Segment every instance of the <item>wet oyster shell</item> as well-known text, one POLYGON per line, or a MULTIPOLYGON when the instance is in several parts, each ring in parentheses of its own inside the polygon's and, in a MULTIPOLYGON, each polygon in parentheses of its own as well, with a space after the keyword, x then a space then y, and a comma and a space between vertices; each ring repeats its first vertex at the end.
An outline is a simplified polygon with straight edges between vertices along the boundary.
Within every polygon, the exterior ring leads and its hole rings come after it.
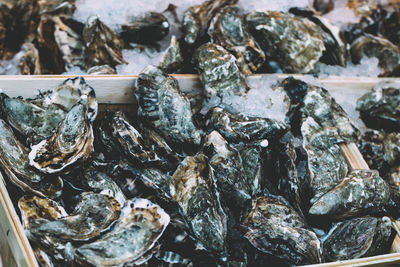
POLYGON ((199 75, 207 97, 216 96, 222 97, 225 95, 241 95, 247 90, 247 86, 241 73, 235 57, 221 46, 212 43, 208 43, 201 46, 195 51, 194 55, 199 75))
POLYGON ((241 141, 247 142, 250 141, 266 139, 274 139, 284 134, 288 129, 286 124, 277 120, 265 118, 249 117, 230 113, 218 107, 211 109, 207 115, 207 128, 210 130, 216 130, 227 140, 231 142, 237 143, 241 141))
POLYGON ((182 25, 184 36, 184 40, 187 44, 192 45, 204 36, 209 26, 211 20, 220 9, 227 5, 232 5, 237 3, 237 0, 209 0, 204 2, 200 5, 196 5, 189 8, 184 12, 183 16, 182 25))
POLYGON ((274 11, 268 11, 264 12, 251 12, 245 16, 245 20, 251 33, 263 50, 270 66, 278 65, 278 68, 274 67, 276 71, 282 71, 286 73, 306 73, 312 70, 322 55, 325 48, 322 36, 321 37, 320 29, 316 24, 304 18, 300 18, 274 11))
POLYGON ((121 26, 121 31, 119 34, 122 39, 127 42, 131 42, 141 44, 153 44, 161 40, 168 35, 169 31, 169 23, 167 19, 163 14, 155 12, 147 12, 139 16, 135 16, 128 19, 128 23, 121 26))
POLYGON ((360 116, 363 121, 368 127, 376 129, 382 129, 388 132, 399 131, 400 129, 400 89, 391 87, 379 87, 365 94, 357 100, 356 109, 360 112, 360 116))
POLYGON ((111 231, 105 234, 99 239, 95 241, 76 248, 75 254, 79 262, 89 264, 96 266, 121 266, 136 261, 144 256, 146 252, 152 249, 157 241, 162 235, 170 220, 169 215, 164 212, 159 206, 145 199, 138 198, 127 201, 122 211, 121 217, 117 221, 115 225, 111 231))
POLYGON ((107 65, 101 65, 99 66, 94 66, 88 69, 87 72, 90 75, 104 75, 113 74, 117 74, 116 70, 113 68, 107 65))
POLYGON ((189 100, 180 92, 177 81, 171 76, 169 76, 156 67, 149 65, 140 73, 136 83, 135 94, 139 105, 138 112, 138 116, 144 124, 148 125, 161 134, 169 142, 173 144, 190 144, 199 145, 201 140, 201 133, 193 123, 189 100))
POLYGON ((0 143, 0 168, 4 171, 10 182, 19 187, 21 190, 43 197, 47 196, 53 198, 60 196, 63 185, 63 181, 58 177, 46 177, 38 172, 30 166, 28 156, 29 150, 19 142, 8 125, 4 121, 0 119, 0 143))
POLYGON ((233 53, 236 57, 238 66, 243 74, 248 75, 257 71, 263 64, 265 60, 265 55, 248 31, 242 18, 239 14, 239 6, 229 5, 221 9, 212 20, 209 27, 208 32, 211 37, 213 42, 223 47, 233 53))
POLYGON ((216 186, 212 176, 212 172, 209 168, 206 158, 203 154, 199 154, 193 157, 187 156, 178 167, 172 177, 170 188, 173 199, 178 202, 182 209, 182 211, 193 231, 194 235, 198 238, 205 248, 222 257, 225 253, 225 241, 227 233, 227 217, 221 206, 219 194, 216 191, 216 186))
POLYGON ((242 227, 244 232, 244 237, 258 250, 264 253, 270 254, 290 262, 297 265, 304 264, 320 263, 324 261, 322 249, 322 244, 315 233, 309 230, 303 218, 299 216, 283 197, 268 196, 266 197, 259 197, 253 201, 253 208, 247 219, 243 223, 242 227))
POLYGON ((312 215, 324 215, 329 217, 334 220, 338 220, 375 213, 382 211, 384 207, 388 203, 390 196, 389 185, 381 178, 376 170, 354 170, 333 189, 324 195, 317 201, 312 206, 308 212, 312 215))
POLYGON ((111 29, 103 23, 100 20, 97 16, 91 16, 87 21, 83 30, 83 38, 86 49, 87 56, 86 61, 86 68, 88 69, 93 66, 102 65, 108 65, 112 67, 121 64, 127 64, 127 62, 123 59, 122 54, 122 45, 116 33, 111 29))
POLYGON ((184 56, 181 50, 179 42, 176 38, 174 34, 171 38, 171 40, 170 44, 159 63, 158 67, 164 71, 164 72, 169 74, 174 73, 179 73, 182 68, 183 68, 184 60, 184 56))
POLYGON ((77 163, 89 157, 90 154, 93 150, 93 143, 94 139, 92 126, 89 115, 88 100, 85 94, 71 109, 60 123, 54 133, 48 138, 33 146, 32 150, 29 154, 29 162, 32 166, 45 173, 54 173, 63 171, 65 168, 77 163))
POLYGON ((356 218, 335 224, 331 229, 328 235, 324 239, 323 245, 324 247, 324 254, 327 261, 334 261, 345 260, 378 255, 388 251, 393 240, 392 236, 391 221, 388 217, 379 218, 367 217, 360 218, 356 218))
POLYGON ((23 53, 22 57, 19 60, 18 67, 20 76, 21 75, 37 75, 42 73, 40 60, 39 56, 39 52, 33 44, 29 43, 26 43, 22 45, 21 50, 19 53, 23 53))

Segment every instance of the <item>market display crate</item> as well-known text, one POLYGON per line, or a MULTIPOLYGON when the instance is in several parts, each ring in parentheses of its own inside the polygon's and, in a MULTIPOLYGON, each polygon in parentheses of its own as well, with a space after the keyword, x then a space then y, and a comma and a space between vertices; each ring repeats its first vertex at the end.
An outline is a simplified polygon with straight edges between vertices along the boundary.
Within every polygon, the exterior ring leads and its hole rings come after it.
MULTIPOLYGON (((6 238, 8 244, 2 244, 4 256, 6 256, 6 266, 38 266, 32 250, 14 206, 6 187, 5 182, 0 173, 0 239, 6 238)), ((97 99, 100 105, 100 112, 106 109, 115 107, 128 112, 136 112, 136 101, 133 91, 136 75, 101 75, 97 76, 83 76, 89 85, 95 89, 97 99)), ((337 102, 344 105, 344 109, 349 108, 348 102, 355 103, 357 98, 379 84, 387 83, 400 85, 400 79, 394 78, 337 77, 328 77, 317 80, 334 96, 341 95, 337 102), (348 103, 340 103, 345 100, 348 103)), ((50 90, 61 83, 66 79, 75 76, 1 76, 0 81, 0 88, 8 95, 14 97, 21 96, 25 98, 33 98, 39 90, 43 91, 50 90)), ((324 267, 333 266, 400 266, 400 237, 396 236, 390 254, 351 260, 313 265, 307 265, 324 267)), ((368 169, 368 166, 353 142, 349 144, 341 144, 341 149, 347 160, 350 169, 368 169)), ((192 98, 200 93, 201 85, 197 75, 173 75, 178 81, 182 92, 192 98)), ((248 79, 258 79, 265 78, 265 75, 253 75, 248 79)), ((400 234, 400 224, 393 222, 393 226, 400 234)), ((270 75, 282 79, 289 75, 270 75)), ((302 75, 290 75, 301 79, 302 75)))

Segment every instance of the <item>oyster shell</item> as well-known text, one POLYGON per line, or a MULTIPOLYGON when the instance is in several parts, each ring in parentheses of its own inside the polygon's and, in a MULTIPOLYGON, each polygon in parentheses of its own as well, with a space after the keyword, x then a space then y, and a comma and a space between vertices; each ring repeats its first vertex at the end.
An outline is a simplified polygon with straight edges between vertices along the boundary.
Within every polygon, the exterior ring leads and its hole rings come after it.
POLYGON ((225 95, 238 95, 242 94, 246 91, 247 87, 241 73, 235 57, 221 46, 211 43, 207 43, 199 47, 194 53, 194 57, 197 64, 198 72, 206 94, 209 98, 215 95, 221 97, 225 95))
POLYGON ((93 16, 88 18, 87 22, 84 27, 83 32, 83 38, 86 49, 87 56, 86 65, 87 69, 94 66, 101 65, 108 65, 112 67, 121 64, 127 64, 127 62, 123 59, 122 54, 122 45, 116 33, 111 29, 103 23, 100 20, 97 16, 93 16))
POLYGON ((356 218, 335 224, 331 229, 328 235, 324 239, 323 245, 324 247, 324 254, 327 261, 334 261, 345 260, 378 255, 388 251, 393 240, 391 237, 391 220, 387 217, 380 218, 366 217, 356 218))
POLYGON ((319 263, 324 261, 322 249, 322 245, 316 234, 309 229, 304 220, 290 205, 283 197, 268 196, 266 197, 259 197, 253 201, 253 208, 247 219, 243 223, 244 236, 258 251, 273 255, 297 265, 302 264, 319 263))
POLYGON ((237 0, 209 0, 204 2, 200 5, 196 5, 189 8, 184 12, 183 16, 182 25, 184 36, 184 40, 187 44, 192 45, 202 38, 205 34, 209 26, 210 21, 216 14, 220 9, 227 5, 231 5, 237 3, 237 0))
POLYGON ((184 57, 180 47, 179 41, 176 38, 174 34, 171 38, 171 40, 170 44, 159 63, 159 68, 163 70, 166 73, 178 73, 183 67, 184 61, 184 57))
POLYGON ((325 215, 334 220, 338 220, 374 213, 381 211, 388 202, 390 197, 389 185, 381 178, 376 170, 354 170, 333 189, 324 195, 317 201, 312 206, 308 212, 312 215, 325 215))
POLYGON ((127 201, 122 211, 121 217, 117 221, 115 225, 111 231, 105 234, 99 239, 95 241, 76 248, 75 253, 78 261, 97 266, 119 266, 134 262, 143 257, 145 253, 151 250, 157 241, 162 235, 168 225, 170 220, 169 215, 165 213, 163 209, 156 205, 145 199, 138 198, 127 201))
POLYGON ((213 181, 212 172, 207 163, 206 158, 203 154, 199 154, 193 157, 187 156, 178 167, 172 177, 170 186, 172 198, 180 204, 183 213, 192 229, 195 236, 203 245, 207 249, 220 256, 225 255, 226 246, 225 241, 227 234, 227 217, 221 206, 219 196, 216 190, 216 186, 213 181))
POLYGON ((237 143, 242 141, 246 142, 250 141, 266 139, 272 139, 283 135, 287 130, 287 125, 281 121, 265 118, 249 117, 230 113, 218 107, 211 109, 207 115, 208 120, 207 123, 208 130, 216 130, 227 140, 231 142, 237 143))
POLYGON ((265 55, 248 31, 241 16, 239 14, 239 6, 229 5, 221 9, 212 20, 209 27, 208 32, 211 37, 213 42, 223 47, 233 53, 236 57, 238 66, 243 74, 248 75, 257 71, 263 64, 265 60, 265 55))
POLYGON ((389 132, 396 131, 400 130, 400 89, 391 87, 379 87, 365 94, 357 100, 356 109, 360 112, 360 116, 363 121, 368 127, 376 129, 382 129, 389 132))
POLYGON ((29 164, 28 154, 29 150, 19 142, 8 125, 4 121, 0 119, 0 143, 0 168, 4 171, 10 182, 17 186, 25 192, 29 192, 42 197, 48 196, 52 198, 60 196, 63 185, 63 181, 58 177, 46 177, 39 173, 33 168, 29 164))
POLYGON ((177 81, 172 77, 162 72, 159 68, 149 65, 140 73, 136 83, 136 88, 135 93, 139 106, 138 111, 138 115, 142 122, 159 132, 169 142, 173 144, 190 144, 199 145, 201 140, 201 133, 193 123, 189 100, 180 92, 177 81))
POLYGON ((40 7, 40 12, 39 10, 40 15, 47 14, 54 16, 59 15, 63 15, 72 16, 75 10, 76 10, 75 1, 77 0, 40 0, 42 1, 38 1, 38 3, 40 7))
POLYGON ((22 57, 19 60, 18 66, 19 72, 19 74, 24 75, 37 75, 42 73, 40 60, 39 56, 39 52, 33 44, 29 43, 26 43, 22 45, 21 50, 22 51, 18 53, 23 53, 22 57))
POLYGON ((115 69, 107 65, 102 65, 98 66, 94 66, 88 69, 87 72, 90 75, 104 75, 113 74, 117 74, 115 69))
POLYGON ((92 125, 90 121, 90 115, 88 105, 88 98, 84 94, 80 99, 71 109, 60 123, 54 133, 48 138, 33 146, 32 150, 29 154, 29 162, 32 166, 45 173, 54 173, 63 171, 65 168, 78 163, 82 160, 88 158, 93 149, 93 143, 94 139, 92 125))
POLYGON ((320 28, 314 23, 304 18, 300 18, 274 11, 268 11, 266 12, 251 12, 245 16, 245 20, 251 33, 254 37, 264 52, 269 65, 275 68, 275 72, 280 71, 287 73, 306 73, 312 70, 324 52, 325 48, 320 28))
POLYGON ((147 12, 145 13, 128 19, 128 24, 122 25, 120 35, 121 39, 129 43, 130 42, 141 44, 153 44, 161 40, 168 35, 169 31, 169 23, 167 19, 163 14, 155 12, 147 12))

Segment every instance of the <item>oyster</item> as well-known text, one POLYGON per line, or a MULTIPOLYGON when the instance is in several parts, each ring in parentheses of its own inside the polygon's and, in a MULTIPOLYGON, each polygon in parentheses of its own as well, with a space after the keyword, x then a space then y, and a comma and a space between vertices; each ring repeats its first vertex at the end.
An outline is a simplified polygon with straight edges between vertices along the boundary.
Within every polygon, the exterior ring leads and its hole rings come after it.
POLYGON ((29 192, 42 197, 47 196, 53 198, 60 196, 63 185, 63 181, 58 177, 46 177, 39 173, 29 165, 29 161, 28 156, 29 150, 19 142, 8 125, 4 121, 0 119, 0 143, 0 167, 5 173, 9 180, 25 192, 29 192))
POLYGON ((123 24, 121 28, 120 36, 124 41, 142 44, 152 44, 163 39, 169 32, 169 24, 167 18, 162 14, 155 12, 147 12, 139 16, 132 17, 128 19, 128 24, 123 24))
POLYGON ((207 163, 206 158, 203 154, 199 154, 193 157, 187 156, 178 167, 172 177, 170 186, 172 198, 180 204, 182 211, 194 233, 195 237, 198 238, 205 248, 220 256, 224 256, 226 248, 225 240, 227 235, 227 217, 221 206, 219 196, 216 191, 216 186, 213 181, 212 172, 207 163))
POLYGON ((312 206, 308 212, 312 215, 325 215, 334 220, 339 220, 378 212, 383 210, 384 206, 388 203, 390 196, 389 185, 381 178, 376 170, 354 170, 333 189, 324 195, 317 201, 312 206))
POLYGON ((75 0, 40 0, 42 1, 38 1, 39 7, 40 5, 40 9, 39 13, 42 14, 40 15, 47 14, 54 16, 59 15, 63 15, 72 16, 76 8, 75 4, 75 0))
POLYGON ((71 109, 60 123, 54 133, 48 138, 40 142, 39 144, 32 146, 32 150, 29 154, 29 163, 40 171, 47 173, 54 173, 63 171, 65 168, 78 163, 82 160, 88 158, 93 149, 93 143, 94 139, 92 125, 90 121, 90 116, 87 96, 83 95, 80 99, 71 109))
POLYGON ((201 140, 201 133, 193 123, 189 100, 181 93, 177 82, 173 77, 169 76, 156 67, 149 65, 140 73, 136 83, 136 88, 135 93, 139 106, 138 111, 138 115, 144 124, 148 125, 161 134, 169 142, 173 144, 190 144, 199 145, 201 140))
POLYGON ((18 66, 19 72, 19 74, 24 75, 35 75, 40 74, 42 73, 40 60, 39 56, 39 52, 33 44, 29 43, 26 43, 22 45, 21 50, 22 51, 18 53, 23 53, 22 57, 19 60, 18 66))
POLYGON ((324 239, 323 245, 324 247, 324 254, 327 261, 334 261, 345 260, 378 255, 388 251, 393 240, 392 236, 391 221, 388 217, 379 218, 367 217, 360 218, 356 218, 335 224, 331 229, 328 235, 324 239))
POLYGON ((272 119, 252 117, 232 114, 218 107, 211 109, 207 115, 208 120, 207 123, 208 130, 216 130, 228 141, 237 143, 243 141, 250 141, 275 138, 284 134, 287 130, 287 125, 280 121, 272 119))
POLYGON ((312 70, 322 55, 325 50, 324 43, 320 28, 314 23, 304 18, 300 18, 274 11, 268 11, 266 12, 251 12, 245 16, 245 20, 251 33, 254 37, 264 52, 268 63, 276 72, 281 71, 288 73, 306 73, 312 70))
POLYGON ((379 62, 379 67, 381 67, 383 71, 380 76, 397 76, 400 72, 399 63, 400 65, 400 49, 395 45, 388 40, 370 35, 365 35, 356 39, 351 45, 350 51, 353 63, 359 63, 362 57, 365 56, 369 58, 374 57, 378 58, 379 62))
POLYGON ((181 50, 180 45, 178 41, 175 36, 174 34, 171 38, 171 41, 169 46, 165 53, 163 54, 162 58, 159 63, 159 68, 163 70, 166 73, 177 73, 183 68, 184 60, 183 54, 181 50))
POLYGON ((196 5, 189 8, 184 12, 183 16, 182 25, 184 36, 184 40, 187 44, 192 45, 194 44, 204 36, 209 26, 210 21, 216 14, 220 9, 227 5, 235 4, 238 0, 209 0, 204 2, 200 5, 196 5))
POLYGON ((225 95, 238 95, 242 94, 247 90, 247 86, 238 66, 235 57, 221 46, 214 44, 208 43, 201 46, 195 51, 194 56, 197 64, 198 72, 206 94, 209 98, 215 95, 221 97, 225 95))
POLYGON ((253 201, 253 208, 247 219, 243 223, 242 227, 244 232, 244 236, 258 251, 273 255, 297 265, 304 264, 320 263, 324 261, 322 250, 322 246, 316 234, 309 229, 304 220, 300 215, 296 213, 287 201, 282 197, 276 197, 276 196, 259 197, 253 201))
POLYGON ((111 231, 105 234, 99 239, 95 241, 76 248, 75 253, 78 262, 86 263, 97 266, 123 266, 121 265, 135 262, 142 258, 146 253, 152 249, 157 241, 162 235, 168 225, 170 220, 169 215, 165 213, 163 209, 156 205, 145 199, 138 198, 127 201, 123 208, 121 216, 117 221, 111 231))
POLYGON ((112 67, 121 64, 128 64, 123 58, 121 53, 122 45, 116 33, 111 29, 103 23, 100 20, 97 16, 93 16, 88 19, 86 24, 83 29, 83 38, 86 49, 87 56, 86 65, 87 69, 94 66, 101 65, 108 65, 112 67))
POLYGON ((230 5, 221 9, 212 20, 208 32, 211 37, 213 42, 223 47, 233 53, 236 57, 238 66, 243 74, 248 75, 257 71, 263 64, 265 60, 265 55, 253 38, 248 32, 245 26, 242 18, 239 14, 239 7, 230 5))
POLYGON ((400 130, 400 90, 396 88, 390 87, 379 87, 365 94, 357 100, 356 108, 360 113, 361 118, 368 127, 376 129, 382 129, 389 132, 396 131, 400 130))
POLYGON ((117 74, 115 69, 107 65, 102 65, 98 66, 94 66, 88 69, 87 72, 90 75, 104 75, 113 74, 117 74))

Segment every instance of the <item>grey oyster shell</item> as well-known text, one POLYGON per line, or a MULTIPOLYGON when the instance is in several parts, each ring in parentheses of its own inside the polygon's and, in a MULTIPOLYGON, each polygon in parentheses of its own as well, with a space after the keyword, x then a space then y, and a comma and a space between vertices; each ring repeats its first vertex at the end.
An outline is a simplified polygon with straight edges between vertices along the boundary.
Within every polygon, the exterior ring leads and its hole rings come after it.
POLYGON ((88 69, 87 72, 90 75, 104 75, 113 74, 117 74, 115 69, 107 65, 97 65, 99 66, 94 66, 88 69))
POLYGON ((248 31, 242 18, 239 14, 239 6, 235 6, 229 5, 222 8, 212 20, 209 27, 208 32, 211 37, 213 42, 223 47, 234 54, 237 60, 237 64, 244 75, 249 75, 257 71, 263 64, 265 60, 265 55, 248 31))
POLYGON ((155 12, 147 12, 139 16, 135 16, 128 19, 128 24, 123 24, 121 27, 121 31, 119 34, 124 41, 142 44, 153 44, 161 40, 168 35, 169 31, 169 23, 167 19, 163 14, 155 12))
POLYGON ((210 110, 207 115, 208 120, 207 123, 208 130, 216 130, 227 140, 231 142, 237 143, 241 141, 247 142, 250 141, 266 139, 272 139, 284 134, 288 128, 286 124, 277 120, 265 118, 249 117, 230 113, 218 107, 217 107, 210 110))
POLYGON ((86 49, 87 56, 86 61, 86 68, 88 69, 91 67, 99 65, 108 65, 112 67, 121 64, 127 64, 127 62, 123 59, 122 54, 122 45, 116 33, 111 29, 103 23, 100 20, 97 16, 93 16, 88 18, 87 22, 83 30, 83 38, 86 49))
POLYGON ((225 255, 226 246, 225 241, 227 234, 227 217, 221 206, 219 194, 216 191, 216 186, 212 176, 212 172, 207 163, 206 157, 202 154, 198 154, 193 157, 189 156, 184 159, 173 175, 170 186, 171 194, 174 200, 178 202, 196 238, 201 242, 204 247, 220 256, 225 255))
POLYGON ((181 144, 185 143, 199 145, 201 140, 201 133, 193 123, 191 110, 189 101, 180 91, 177 81, 171 76, 169 76, 156 67, 149 65, 140 73, 136 83, 136 88, 135 93, 139 106, 138 111, 138 115, 142 122, 151 127, 161 134, 169 142, 176 144, 181 144))
POLYGON ((212 43, 202 44, 195 52, 194 55, 200 77, 202 83, 207 97, 215 96, 222 97, 225 95, 241 95, 247 90, 247 86, 241 73, 235 57, 221 46, 212 43))
POLYGON ((382 129, 389 132, 396 131, 400 131, 400 89, 391 87, 379 87, 365 94, 357 100, 356 109, 360 112, 360 116, 363 121, 368 127, 376 129, 382 129))
POLYGON ((204 2, 200 5, 196 5, 189 8, 184 12, 183 16, 182 25, 184 36, 184 40, 187 44, 192 45, 204 36, 209 26, 210 21, 221 8, 227 5, 237 4, 237 0, 209 0, 204 2))
POLYGON ((63 171, 67 167, 78 163, 82 160, 88 158, 93 149, 93 143, 94 139, 92 125, 89 115, 88 98, 84 95, 71 109, 60 123, 52 135, 48 138, 40 142, 39 144, 32 146, 32 150, 29 154, 29 163, 39 170, 45 173, 54 173, 63 171))
POLYGON ((23 53, 22 57, 19 60, 18 67, 20 76, 21 75, 37 75, 42 73, 40 60, 39 56, 39 52, 33 44, 29 43, 26 43, 22 45, 21 50, 22 51, 18 53, 23 53))
POLYGON ((25 192, 28 192, 43 197, 47 196, 53 198, 60 196, 63 185, 63 181, 58 177, 46 177, 35 169, 29 166, 29 157, 28 159, 29 150, 18 141, 11 129, 4 121, 0 119, 0 163, 0 167, 11 182, 25 192))
POLYGON ((56 128, 60 121, 64 119, 66 112, 58 107, 54 106, 47 107, 41 107, 34 104, 18 98, 11 98, 4 93, 0 93, 0 112, 10 125, 19 133, 28 139, 30 144, 36 144, 52 134, 53 130, 56 128))
POLYGON ((176 38, 174 34, 171 38, 170 44, 169 46, 163 55, 158 65, 160 69, 167 73, 179 73, 182 68, 183 68, 184 60, 184 56, 181 50, 179 42, 176 38))
POLYGON ((334 188, 323 196, 313 204, 309 211, 310 215, 325 215, 334 220, 339 220, 368 214, 381 211, 389 201, 390 193, 388 184, 381 178, 376 170, 354 170, 334 188))
POLYGON ((322 245, 316 234, 308 228, 304 220, 287 202, 283 197, 268 196, 266 197, 259 197, 253 201, 253 208, 247 219, 243 222, 242 227, 244 232, 244 237, 258 250, 264 253, 270 254, 290 262, 297 265, 304 264, 320 263, 324 261, 322 249, 322 245))
POLYGON ((96 266, 120 266, 131 263, 136 262, 140 259, 145 262, 143 259, 146 253, 150 251, 161 236, 168 225, 170 221, 169 215, 157 205, 145 199, 136 198, 126 202, 125 206, 123 207, 121 216, 117 221, 112 230, 105 234, 99 239, 93 242, 81 246, 75 249, 75 254, 79 262, 89 264, 96 266))
POLYGON ((251 12, 245 16, 245 20, 251 33, 254 37, 264 52, 268 62, 272 66, 271 62, 275 62, 278 66, 280 70, 286 73, 306 73, 312 70, 323 54, 325 50, 324 43, 319 26, 307 19, 295 17, 288 14, 272 11, 265 12, 251 12))
POLYGON ((391 220, 387 217, 380 218, 366 217, 361 217, 337 223, 333 226, 328 234, 324 239, 323 245, 324 247, 324 254, 327 261, 334 261, 345 260, 378 255, 388 251, 393 239, 391 237, 391 220))
POLYGON ((388 40, 370 35, 365 35, 367 36, 362 36, 356 39, 351 45, 350 51, 353 63, 359 63, 362 57, 365 56, 369 58, 374 57, 378 58, 379 62, 379 67, 381 67, 383 71, 380 76, 394 76, 398 75, 399 71, 400 57, 400 49, 395 45, 388 40))

